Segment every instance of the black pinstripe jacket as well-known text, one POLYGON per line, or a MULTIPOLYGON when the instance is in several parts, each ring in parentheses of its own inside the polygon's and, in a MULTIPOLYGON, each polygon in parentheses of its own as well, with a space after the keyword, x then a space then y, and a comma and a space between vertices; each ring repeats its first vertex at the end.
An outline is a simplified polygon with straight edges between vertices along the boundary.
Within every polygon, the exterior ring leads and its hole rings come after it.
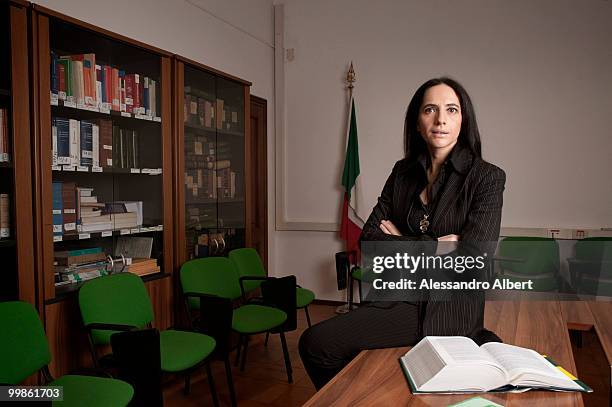
MULTIPOLYGON (((396 163, 370 216, 362 230, 361 241, 386 240, 390 241, 419 240, 434 240, 438 237, 450 234, 458 234, 463 242, 497 242, 499 236, 505 179, 505 172, 498 167, 474 156, 469 149, 457 145, 451 153, 445 165, 445 181, 437 193, 435 209, 432 214, 428 234, 424 235, 411 235, 407 219, 411 204, 424 187, 422 181, 422 170, 423 160, 401 160, 396 163), (401 232, 402 236, 387 235, 379 229, 381 220, 390 220, 401 232)), ((430 301, 426 304, 426 310, 422 310, 421 325, 422 335, 457 335, 474 336, 483 328, 484 310, 484 294, 466 294, 457 292, 451 301, 438 302, 430 301)))

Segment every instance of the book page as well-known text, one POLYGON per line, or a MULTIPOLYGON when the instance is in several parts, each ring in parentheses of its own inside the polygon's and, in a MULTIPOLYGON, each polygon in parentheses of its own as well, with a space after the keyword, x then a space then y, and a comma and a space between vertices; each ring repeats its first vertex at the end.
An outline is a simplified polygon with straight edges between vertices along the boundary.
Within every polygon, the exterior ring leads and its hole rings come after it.
POLYGON ((571 380, 534 350, 506 344, 492 342, 482 345, 482 349, 487 351, 508 373, 511 384, 525 386, 547 386, 562 387, 581 390, 582 388, 571 380))
POLYGON ((467 337, 450 337, 429 337, 434 347, 447 364, 451 364, 456 363, 460 364, 467 363, 478 363, 483 362, 487 364, 498 365, 495 359, 491 357, 488 353, 480 349, 477 344, 467 337))
POLYGON ((443 369, 447 365, 438 354, 432 345, 431 342, 424 338, 407 353, 401 358, 407 369, 408 369, 416 387, 418 388, 428 381, 443 369))

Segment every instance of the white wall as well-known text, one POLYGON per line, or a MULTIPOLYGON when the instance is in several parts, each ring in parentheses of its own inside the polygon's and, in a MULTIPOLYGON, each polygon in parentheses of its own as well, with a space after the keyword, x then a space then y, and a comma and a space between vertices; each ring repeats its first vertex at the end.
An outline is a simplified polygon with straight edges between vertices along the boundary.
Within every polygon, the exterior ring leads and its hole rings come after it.
MULTIPOLYGON (((459 2, 432 0, 426 2, 347 0, 284 0, 285 26, 285 48, 294 50, 295 59, 284 64, 285 99, 285 222, 330 223, 339 222, 340 178, 345 146, 346 94, 343 81, 350 60, 354 61, 357 76, 356 91, 363 191, 371 209, 395 161, 403 157, 402 125, 406 106, 417 87, 431 77, 448 74, 464 84, 474 101, 482 135, 484 158, 504 168, 508 176, 502 222, 504 227, 570 227, 597 228, 612 225, 612 139, 609 122, 612 111, 612 53, 610 49, 612 2, 599 0, 565 0, 515 1, 467 0, 459 2)), ((295 273, 303 284, 311 283, 320 298, 335 299, 341 295, 334 289, 333 253, 342 247, 335 233, 290 231, 277 233, 279 247, 276 268, 280 273, 295 273)))
MULTIPOLYGON (((268 126, 269 224, 270 236, 269 259, 274 257, 274 83, 273 54, 274 32, 272 0, 233 0, 229 2, 221 0, 134 0, 128 1, 110 0, 98 1, 66 0, 35 0, 36 3, 67 15, 202 63, 230 74, 252 82, 251 93, 268 100, 268 126)), ((270 269, 274 274, 274 262, 270 260, 270 269)))

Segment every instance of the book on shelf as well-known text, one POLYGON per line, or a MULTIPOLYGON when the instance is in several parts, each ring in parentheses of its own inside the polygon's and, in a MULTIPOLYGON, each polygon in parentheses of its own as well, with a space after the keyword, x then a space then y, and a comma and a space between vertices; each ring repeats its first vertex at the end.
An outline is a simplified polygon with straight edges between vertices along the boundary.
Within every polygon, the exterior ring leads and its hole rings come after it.
POLYGON ((3 193, 0 196, 0 238, 6 238, 10 237, 11 233, 10 220, 10 198, 9 194, 3 193))
POLYGON ((139 73, 131 73, 120 67, 104 64, 97 61, 95 53, 76 54, 58 56, 55 51, 51 51, 51 92, 58 95, 58 99, 65 100, 73 100, 77 107, 89 107, 150 116, 157 117, 157 99, 159 82, 139 73))
POLYGON ((436 337, 430 336, 424 338, 400 359, 400 364, 414 394, 425 393, 460 393, 516 391, 535 389, 561 391, 569 391, 592 392, 589 387, 561 367, 533 350, 507 344, 492 342, 479 346, 469 338, 457 336, 436 337))
POLYGON ((150 258, 153 245, 153 237, 128 237, 122 236, 117 239, 117 243, 114 250, 114 256, 123 256, 131 258, 150 258))
POLYGON ((9 125, 9 112, 7 108, 0 108, 0 162, 10 162, 10 146, 9 139, 10 141, 9 125))
POLYGON ((102 249, 98 247, 99 248, 93 248, 77 250, 57 251, 54 254, 55 262, 61 266, 72 266, 103 261, 106 259, 106 255, 102 249))

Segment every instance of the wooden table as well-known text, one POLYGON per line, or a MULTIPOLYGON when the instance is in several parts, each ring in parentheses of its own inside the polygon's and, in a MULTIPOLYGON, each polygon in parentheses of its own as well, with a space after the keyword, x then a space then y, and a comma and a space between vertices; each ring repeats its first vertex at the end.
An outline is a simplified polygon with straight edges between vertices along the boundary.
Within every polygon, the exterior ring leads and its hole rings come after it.
MULTIPOLYGON (((390 348, 363 351, 336 376, 304 405, 307 406, 446 406, 477 396, 473 395, 413 395, 401 370, 398 360, 409 348, 390 348)), ((485 326, 498 334, 507 343, 530 348, 547 355, 573 374, 576 372, 567 325, 561 303, 557 301, 493 301, 487 303, 485 310, 485 326)), ((532 391, 520 394, 480 394, 480 396, 506 406, 583 406, 581 393, 563 393, 543 391, 532 391)))

